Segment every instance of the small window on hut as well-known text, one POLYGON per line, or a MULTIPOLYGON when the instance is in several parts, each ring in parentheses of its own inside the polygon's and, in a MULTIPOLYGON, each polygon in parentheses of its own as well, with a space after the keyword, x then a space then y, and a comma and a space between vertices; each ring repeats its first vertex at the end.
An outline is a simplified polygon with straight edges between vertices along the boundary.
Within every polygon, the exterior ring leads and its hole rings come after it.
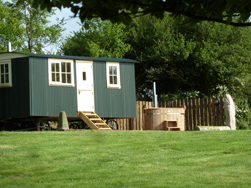
POLYGON ((74 77, 73 64, 73 60, 57 59, 49 59, 49 65, 48 63, 49 73, 49 85, 52 86, 74 86, 74 77))
POLYGON ((12 81, 11 66, 11 60, 0 60, 0 86, 1 88, 6 87, 12 87, 12 81))
POLYGON ((107 88, 115 88, 119 89, 121 88, 120 79, 120 68, 119 63, 108 62, 106 63, 106 67, 107 83, 107 88))
POLYGON ((83 77, 83 81, 86 81, 86 72, 82 72, 83 77))

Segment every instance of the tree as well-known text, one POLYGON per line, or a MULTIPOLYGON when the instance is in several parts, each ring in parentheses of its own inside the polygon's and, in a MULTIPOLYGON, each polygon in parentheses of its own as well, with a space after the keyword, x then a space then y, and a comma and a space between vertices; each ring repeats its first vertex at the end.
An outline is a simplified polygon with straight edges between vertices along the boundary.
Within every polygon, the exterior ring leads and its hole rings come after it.
POLYGON ((60 53, 66 55, 84 56, 99 57, 119 58, 123 57, 126 52, 130 50, 130 45, 125 43, 126 33, 124 32, 125 26, 121 24, 120 25, 116 24, 112 24, 108 21, 102 21, 99 19, 94 19, 89 22, 90 28, 86 30, 82 27, 80 31, 73 32, 73 35, 66 38, 65 42, 62 44, 60 53))
MULTIPOLYGON (((47 10, 43 10, 39 8, 36 9, 31 7, 31 4, 34 2, 31 0, 26 0, 21 4, 16 4, 16 0, 13 0, 13 5, 8 2, 2 4, 2 0, 0 2, 3 6, 0 7, 0 11, 3 22, 0 23, 0 28, 3 31, 0 36, 4 41, 11 40, 13 49, 19 51, 29 52, 44 53, 43 49, 52 44, 55 44, 61 36, 62 31, 64 31, 63 24, 64 26, 63 20, 58 20, 58 24, 48 26, 49 22, 48 18, 56 12, 53 9, 50 14, 47 10)), ((3 47, 2 51, 6 51, 3 47)))
MULTIPOLYGON (((74 15, 79 17, 82 22, 86 20, 91 20, 92 18, 99 17, 103 20, 109 20, 113 22, 129 24, 133 18, 130 17, 136 17, 148 14, 150 14, 158 18, 163 18, 165 12, 169 12, 173 18, 180 22, 183 20, 183 16, 188 17, 187 22, 195 23, 201 20, 212 21, 237 26, 251 26, 251 23, 247 22, 250 16, 251 8, 251 2, 248 0, 239 1, 225 0, 203 0, 205 1, 197 0, 126 0, 128 1, 120 0, 52 0, 54 1, 46 0, 34 0, 33 5, 35 7, 41 6, 43 8, 50 10, 54 7, 61 9, 62 7, 66 8, 70 8, 74 15)), ((19 0, 21 5, 25 0, 19 0)), ((86 27, 89 25, 86 22, 86 27)))
POLYGON ((152 87, 151 83, 156 78, 158 95, 171 96, 179 94, 186 98, 188 94, 195 93, 201 97, 217 95, 223 88, 227 88, 229 92, 234 93, 234 92, 243 93, 244 87, 243 83, 249 83, 249 73, 251 69, 250 65, 251 57, 248 52, 251 50, 251 38, 249 28, 240 28, 213 23, 205 22, 199 24, 195 27, 190 27, 186 25, 177 27, 169 16, 167 15, 161 20, 148 16, 138 18, 133 20, 128 29, 127 43, 131 44, 131 51, 127 53, 125 57, 136 59, 141 62, 136 68, 137 90, 138 98, 144 99, 148 96, 148 92, 152 87))
POLYGON ((175 25, 169 16, 166 14, 162 20, 147 16, 134 19, 127 29, 127 41, 131 46, 131 50, 126 53, 125 57, 139 60, 141 64, 136 64, 136 87, 138 100, 147 100, 151 99, 152 81, 156 79, 157 85, 157 93, 160 100, 172 100, 193 98, 209 96, 210 97, 222 96, 227 93, 231 94, 235 101, 237 114, 237 127, 245 127, 251 119, 250 106, 251 108, 251 86, 250 82, 251 78, 250 74, 251 70, 251 58, 250 54, 251 46, 251 41, 250 28, 241 28, 209 22, 203 22, 194 27, 190 27, 186 25, 180 26, 175 25))
MULTIPOLYGON (((32 8, 32 6, 33 0, 26 0, 21 4, 16 4, 17 7, 22 14, 23 12, 23 21, 25 29, 25 32, 24 37, 26 41, 25 45, 23 47, 23 51, 41 53, 43 49, 44 48, 52 44, 55 44, 61 35, 61 32, 65 29, 61 28, 63 27, 63 20, 59 21, 58 19, 58 24, 55 24, 50 26, 48 25, 49 21, 48 19, 50 16, 55 14, 55 10, 52 10, 50 13, 46 10, 38 8, 32 8)), ((13 0, 14 3, 17 0, 13 0)))
POLYGON ((1 19, 0 26, 0 52, 7 51, 7 44, 9 40, 12 41, 12 45, 14 46, 15 50, 19 50, 24 42, 24 40, 22 36, 24 35, 24 27, 22 24, 22 15, 18 10, 18 8, 10 8, 10 3, 8 2, 3 3, 3 2, 4 1, 0 0, 0 21, 1 19))

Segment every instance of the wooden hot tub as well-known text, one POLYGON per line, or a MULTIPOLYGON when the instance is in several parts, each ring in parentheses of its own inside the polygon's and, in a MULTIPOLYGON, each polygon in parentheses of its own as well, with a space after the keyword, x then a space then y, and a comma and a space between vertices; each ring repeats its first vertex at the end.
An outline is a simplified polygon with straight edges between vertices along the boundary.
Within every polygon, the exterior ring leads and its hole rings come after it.
POLYGON ((185 131, 185 105, 184 107, 178 108, 144 108, 144 130, 157 130, 176 131, 185 131))

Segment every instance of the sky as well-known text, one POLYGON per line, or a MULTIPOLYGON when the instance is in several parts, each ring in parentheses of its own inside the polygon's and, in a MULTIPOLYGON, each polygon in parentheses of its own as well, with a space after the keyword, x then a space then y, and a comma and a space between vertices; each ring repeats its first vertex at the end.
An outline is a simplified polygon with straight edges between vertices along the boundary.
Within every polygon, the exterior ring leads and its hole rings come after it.
MULTIPOLYGON (((71 9, 63 9, 61 10, 57 9, 55 13, 57 13, 49 18, 49 21, 50 19, 52 25, 57 23, 56 18, 59 18, 60 20, 64 17, 66 21, 65 22, 64 28, 66 29, 63 33, 63 39, 64 39, 68 36, 74 31, 79 31, 81 27, 79 24, 80 23, 80 19, 78 17, 69 19, 74 14, 69 10, 71 9)), ((50 46, 44 50, 43 51, 52 53, 56 53, 56 50, 54 46, 50 46)))
POLYGON ((65 36, 69 35, 70 33, 74 31, 78 31, 81 28, 78 23, 80 23, 80 19, 78 17, 70 19, 68 18, 73 15, 70 10, 71 9, 62 9, 61 12, 58 8, 56 11, 56 15, 54 15, 50 18, 49 19, 51 22, 51 24, 55 24, 57 23, 56 21, 56 17, 59 17, 57 18, 62 19, 64 17, 66 21, 64 26, 66 29, 66 31, 64 33, 65 36))

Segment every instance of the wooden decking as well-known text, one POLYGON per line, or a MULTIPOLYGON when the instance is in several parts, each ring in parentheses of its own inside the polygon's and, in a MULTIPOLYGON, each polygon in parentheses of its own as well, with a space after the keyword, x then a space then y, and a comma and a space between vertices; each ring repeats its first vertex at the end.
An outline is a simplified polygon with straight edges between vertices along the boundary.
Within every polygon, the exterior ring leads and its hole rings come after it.
POLYGON ((113 130, 98 116, 95 112, 83 112, 79 111, 78 114, 79 117, 93 130, 109 131, 113 130))

